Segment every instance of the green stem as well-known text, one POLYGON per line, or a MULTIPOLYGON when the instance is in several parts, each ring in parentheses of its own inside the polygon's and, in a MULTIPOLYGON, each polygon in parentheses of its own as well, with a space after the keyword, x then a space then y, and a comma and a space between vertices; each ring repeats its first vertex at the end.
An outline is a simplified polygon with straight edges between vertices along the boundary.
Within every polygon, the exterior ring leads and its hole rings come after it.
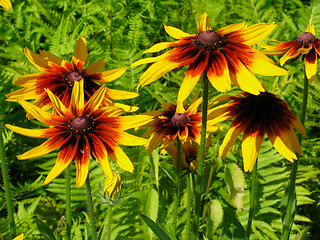
POLYGON ((208 79, 206 74, 203 74, 203 96, 202 111, 201 136, 199 154, 197 177, 195 192, 195 205, 194 226, 194 234, 198 233, 199 237, 201 234, 200 230, 199 232, 200 221, 202 206, 201 202, 202 188, 201 190, 202 185, 203 165, 204 160, 205 156, 205 152, 206 132, 207 119, 208 97, 208 79))
POLYGON ((186 209, 186 213, 187 217, 186 224, 186 235, 185 239, 187 240, 190 240, 192 232, 190 231, 191 229, 191 206, 192 194, 191 185, 192 187, 191 180, 191 173, 187 174, 187 192, 186 209))
POLYGON ((95 225, 95 218, 94 213, 93 202, 92 198, 90 182, 89 176, 88 174, 86 181, 86 195, 88 207, 89 212, 89 216, 91 229, 91 234, 92 240, 96 240, 97 238, 96 230, 95 225))
POLYGON ((254 167, 253 170, 251 178, 251 182, 250 199, 250 207, 248 220, 246 232, 246 236, 248 240, 250 239, 251 228, 252 224, 253 217, 255 204, 255 199, 257 176, 257 171, 258 159, 257 159, 254 167))
POLYGON ((12 240, 15 237, 16 233, 16 229, 14 219, 13 205, 10 188, 10 183, 7 165, 5 154, 3 139, 2 134, 2 125, 0 122, 0 158, 2 170, 3 179, 5 192, 7 207, 8 213, 8 217, 10 229, 11 236, 12 240))
POLYGON ((180 167, 181 149, 181 142, 177 137, 177 146, 176 167, 175 186, 174 197, 173 216, 173 228, 172 226, 174 236, 176 236, 177 217, 178 213, 178 206, 179 194, 180 176, 180 167))
MULTIPOLYGON (((290 234, 293 221, 292 220, 294 217, 294 211, 291 210, 297 206, 292 205, 296 204, 295 197, 295 186, 298 167, 299 157, 298 158, 298 159, 294 161, 290 176, 290 177, 287 188, 288 192, 288 202, 285 215, 283 227, 283 234, 282 238, 283 240, 287 240, 290 238, 290 234)), ((303 100, 301 113, 300 120, 302 124, 303 126, 305 122, 307 108, 308 92, 308 80, 305 76, 304 83, 303 100)), ((301 146, 302 139, 302 135, 300 134, 299 133, 298 138, 301 146)))
POLYGON ((110 240, 111 238, 111 225, 112 217, 111 219, 112 213, 112 207, 111 203, 108 207, 107 214, 106 230, 107 231, 106 236, 106 240, 110 240))
POLYGON ((209 192, 209 188, 210 190, 211 183, 213 176, 215 164, 215 161, 219 146, 220 135, 219 134, 218 138, 215 148, 215 150, 213 158, 213 162, 211 166, 209 175, 207 187, 206 192, 207 195, 209 192))
POLYGON ((67 240, 71 240, 71 201, 70 178, 70 163, 67 168, 65 170, 66 189, 66 226, 67 236, 67 240))

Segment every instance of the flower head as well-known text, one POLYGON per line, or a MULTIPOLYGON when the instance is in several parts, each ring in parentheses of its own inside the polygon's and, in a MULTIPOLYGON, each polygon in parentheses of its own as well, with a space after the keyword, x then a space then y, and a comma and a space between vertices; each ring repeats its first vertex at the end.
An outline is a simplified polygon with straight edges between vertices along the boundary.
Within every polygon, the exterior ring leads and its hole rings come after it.
POLYGON ((10 0, 0 0, 0 5, 6 10, 12 9, 12 6, 10 0))
POLYGON ((306 76, 310 82, 315 81, 317 66, 317 57, 320 53, 320 39, 315 37, 315 29, 313 24, 310 24, 306 32, 301 33, 297 39, 285 42, 273 41, 279 44, 273 45, 262 44, 260 45, 266 49, 262 51, 269 55, 280 55, 284 54, 279 61, 281 66, 283 66, 285 62, 291 59, 295 60, 301 55, 303 56, 305 63, 305 68, 306 76))
POLYGON ((265 134, 265 132, 273 145, 280 154, 291 162, 297 158, 295 152, 301 154, 300 144, 293 130, 293 127, 306 137, 305 129, 299 120, 290 109, 286 102, 278 98, 274 94, 267 92, 263 92, 258 95, 254 95, 249 93, 244 92, 234 97, 226 95, 219 97, 213 101, 214 104, 220 101, 229 99, 233 101, 214 108, 208 115, 216 118, 212 121, 215 123, 234 118, 234 119, 227 133, 219 150, 220 157, 225 158, 239 135, 243 132, 242 151, 244 166, 244 171, 252 171, 261 145, 265 134))
POLYGON ((270 76, 279 75, 285 75, 287 71, 276 66, 272 60, 251 46, 261 42, 270 32, 275 27, 275 23, 260 23, 249 27, 244 23, 232 24, 218 30, 213 31, 209 24, 209 19, 206 12, 198 19, 198 34, 189 34, 171 26, 165 26, 166 32, 172 37, 179 40, 172 42, 165 42, 159 43, 148 49, 145 53, 157 52, 170 47, 174 48, 159 56, 142 59, 132 64, 134 66, 154 62, 140 78, 139 88, 155 81, 173 69, 188 65, 189 66, 179 91, 178 97, 178 101, 182 101, 186 99, 203 73, 206 72, 208 78, 214 88, 221 92, 231 89, 231 81, 238 87, 243 90, 257 95, 264 90, 260 82, 252 73, 270 76))
POLYGON ((113 176, 111 178, 107 176, 105 180, 105 185, 103 191, 105 195, 107 191, 110 198, 111 198, 121 190, 121 178, 119 173, 117 172, 118 173, 113 173, 113 176))
POLYGON ((84 183, 88 175, 90 159, 90 154, 99 162, 105 174, 109 177, 113 176, 109 161, 108 156, 119 165, 118 166, 127 171, 132 172, 134 168, 129 158, 118 145, 119 144, 131 146, 142 145, 146 143, 145 139, 128 134, 124 131, 131 128, 137 127, 149 121, 150 117, 142 115, 140 116, 118 116, 125 111, 121 108, 113 106, 99 108, 108 89, 104 87, 99 88, 85 104, 84 98, 83 81, 75 81, 72 91, 69 110, 50 90, 46 89, 48 96, 57 114, 50 113, 28 102, 18 100, 24 109, 36 119, 51 127, 44 129, 27 129, 7 124, 6 127, 17 133, 31 137, 48 138, 43 144, 16 157, 21 160, 41 156, 59 148, 59 153, 55 164, 46 178, 44 184, 48 184, 62 172, 74 158, 77 170, 76 177, 76 183, 77 187, 81 187, 84 183))
MULTIPOLYGON (((86 102, 100 87, 100 83, 110 82, 120 77, 126 70, 125 68, 120 68, 102 72, 105 63, 102 61, 98 61, 93 63, 86 68, 84 66, 87 60, 87 49, 84 37, 80 37, 77 42, 71 61, 71 63, 63 60, 56 56, 44 50, 40 50, 40 55, 37 54, 25 47, 25 54, 29 61, 41 72, 39 73, 21 76, 13 82, 13 83, 24 88, 6 95, 8 101, 16 101, 19 99, 24 100, 35 99, 34 104, 45 109, 51 108, 52 104, 45 89, 49 89, 52 93, 58 97, 67 108, 70 104, 71 94, 74 84, 82 79, 84 80, 84 97, 86 102)), ((122 107, 127 111, 133 110, 137 110, 137 108, 133 109, 125 105, 117 103, 112 103, 110 99, 117 100, 134 98, 139 94, 135 93, 107 88, 105 96, 102 103, 104 106, 115 105, 122 107)))
POLYGON ((24 234, 23 233, 13 239, 14 240, 23 240, 24 234))
MULTIPOLYGON (((145 125, 143 127, 150 127, 144 135, 145 136, 151 135, 149 139, 148 146, 148 154, 151 154, 154 149, 161 143, 163 149, 171 143, 178 137, 183 144, 188 139, 200 143, 200 137, 202 114, 201 109, 200 111, 199 106, 202 102, 202 98, 198 99, 194 99, 190 106, 186 107, 182 103, 177 105, 170 103, 165 103, 161 105, 163 109, 158 111, 152 111, 145 114, 152 116, 153 120, 145 125)), ((211 125, 207 125, 207 131, 210 132, 215 131, 219 129, 218 127, 211 125)))

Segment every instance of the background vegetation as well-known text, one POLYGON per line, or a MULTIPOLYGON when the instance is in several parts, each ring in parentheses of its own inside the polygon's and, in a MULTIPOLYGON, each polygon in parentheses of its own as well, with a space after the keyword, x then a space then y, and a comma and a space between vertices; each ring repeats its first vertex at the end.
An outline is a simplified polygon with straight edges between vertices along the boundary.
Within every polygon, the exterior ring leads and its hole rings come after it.
MULTIPOLYGON (((40 49, 44 49, 66 60, 71 60, 74 47, 79 36, 85 36, 89 53, 87 65, 98 60, 106 61, 106 70, 122 67, 129 67, 131 63, 141 58, 144 51, 156 43, 173 40, 164 31, 164 24, 176 27, 188 33, 196 33, 196 21, 203 12, 208 12, 212 29, 218 29, 232 23, 245 21, 250 25, 260 22, 276 22, 277 26, 267 38, 285 41, 295 39, 312 23, 315 27, 316 37, 320 37, 320 2, 316 0, 307 1, 293 0, 213 0, 120 0, 116 1, 108 0, 100 1, 12 0, 13 10, 7 12, 0 8, 0 104, 0 125, 8 123, 22 127, 35 128, 43 127, 36 122, 26 120, 24 110, 16 103, 5 101, 5 95, 17 89, 11 82, 20 76, 38 72, 26 58, 23 50, 25 46, 36 52, 40 49)), ((133 148, 125 147, 125 151, 135 165, 135 173, 127 173, 114 166, 121 174, 123 182, 121 196, 116 199, 105 199, 101 190, 104 184, 104 175, 97 161, 91 161, 90 177, 94 195, 100 238, 106 239, 106 214, 112 210, 112 222, 110 239, 155 239, 155 236, 138 215, 142 213, 158 223, 170 232, 172 221, 170 217, 173 199, 173 178, 174 170, 170 157, 159 155, 156 150, 149 157, 144 148, 133 148)), ((53 153, 40 158, 18 161, 16 156, 40 144, 43 140, 28 138, 3 129, 2 136, 5 142, 6 157, 10 171, 17 229, 18 233, 25 233, 25 239, 44 239, 44 224, 52 229, 56 239, 63 239, 66 233, 64 210, 65 198, 64 175, 62 174, 47 186, 42 186, 42 182, 54 164, 57 154, 53 153)), ((205 180, 209 173, 210 166, 215 162, 214 177, 209 191, 205 198, 215 203, 207 207, 217 218, 211 217, 212 231, 209 235, 209 239, 232 239, 241 238, 241 225, 245 227, 248 216, 250 173, 242 173, 242 159, 239 140, 225 161, 215 157, 215 147, 223 138, 228 127, 226 124, 225 130, 215 133, 205 163, 205 180), (232 175, 232 181, 225 181, 227 173, 232 175), (241 188, 236 194, 233 190, 241 188)), ((292 239, 307 233, 310 239, 320 239, 319 179, 320 133, 319 120, 320 122, 319 105, 320 77, 318 72, 316 82, 310 84, 310 90, 306 126, 308 138, 303 141, 297 181, 297 193, 298 207, 293 229, 292 239)), ((281 201, 291 168, 291 164, 275 151, 269 141, 265 141, 259 155, 257 204, 254 215, 252 239, 279 239, 282 231, 281 214, 281 201)), ((187 69, 181 68, 166 75, 161 79, 139 90, 140 96, 134 99, 122 102, 139 107, 138 113, 158 108, 161 102, 175 102, 179 86, 187 69)), ((295 63, 284 65, 290 74, 283 77, 258 77, 271 92, 288 102, 295 114, 300 115, 302 96, 304 65, 300 58, 295 63)), ((87 239, 87 210, 84 188, 75 189, 75 167, 72 163, 72 213, 73 223, 72 234, 75 239, 87 239)), ((114 82, 107 84, 110 88, 135 91, 140 76, 147 66, 128 68, 125 74, 114 82)), ((0 192, 0 239, 9 239, 5 197, 3 187, 0 192)), ((180 236, 185 236, 186 203, 184 190, 181 193, 178 230, 180 236)), ((211 99, 219 94, 211 86, 209 94, 211 99)), ((137 131, 134 135, 141 135, 144 131, 137 131)), ((182 188, 186 184, 183 175, 182 188)), ((230 94, 238 92, 235 88, 230 94)))

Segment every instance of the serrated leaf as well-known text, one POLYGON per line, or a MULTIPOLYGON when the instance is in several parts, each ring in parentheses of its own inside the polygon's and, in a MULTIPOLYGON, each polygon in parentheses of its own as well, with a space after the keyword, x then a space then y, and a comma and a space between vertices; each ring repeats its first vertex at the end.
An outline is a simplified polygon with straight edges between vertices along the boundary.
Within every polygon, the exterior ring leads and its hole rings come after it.
POLYGON ((213 200, 206 205, 209 206, 205 209, 207 209, 207 236, 210 237, 213 235, 222 222, 224 213, 222 206, 219 200, 215 199, 213 200))

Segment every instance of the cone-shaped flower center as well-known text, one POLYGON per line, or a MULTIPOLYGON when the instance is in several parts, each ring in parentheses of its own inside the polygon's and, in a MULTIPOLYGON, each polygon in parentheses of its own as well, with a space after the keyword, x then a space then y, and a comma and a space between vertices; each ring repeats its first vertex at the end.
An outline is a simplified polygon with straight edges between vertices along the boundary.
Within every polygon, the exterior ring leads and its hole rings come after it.
POLYGON ((79 81, 85 77, 83 74, 76 70, 73 71, 66 74, 65 75, 65 79, 67 83, 70 87, 72 87, 75 81, 79 81))
POLYGON ((314 43, 316 42, 316 38, 315 37, 312 33, 308 32, 303 32, 305 33, 300 34, 297 40, 296 39, 297 43, 302 44, 310 43, 314 43))
POLYGON ((84 116, 79 116, 81 117, 76 117, 70 121, 69 127, 73 134, 82 135, 88 132, 92 129, 93 123, 91 119, 84 116))
POLYGON ((207 30, 199 34, 199 35, 195 41, 195 43, 198 47, 203 49, 206 50, 218 49, 220 47, 221 43, 221 39, 220 35, 216 33, 217 32, 211 30, 207 30))
POLYGON ((171 122, 173 125, 178 127, 184 125, 189 121, 187 117, 183 114, 182 113, 178 113, 176 114, 171 118, 171 122))
POLYGON ((193 161, 197 159, 197 156, 195 155, 188 155, 190 156, 186 156, 185 159, 188 164, 189 164, 193 161))

